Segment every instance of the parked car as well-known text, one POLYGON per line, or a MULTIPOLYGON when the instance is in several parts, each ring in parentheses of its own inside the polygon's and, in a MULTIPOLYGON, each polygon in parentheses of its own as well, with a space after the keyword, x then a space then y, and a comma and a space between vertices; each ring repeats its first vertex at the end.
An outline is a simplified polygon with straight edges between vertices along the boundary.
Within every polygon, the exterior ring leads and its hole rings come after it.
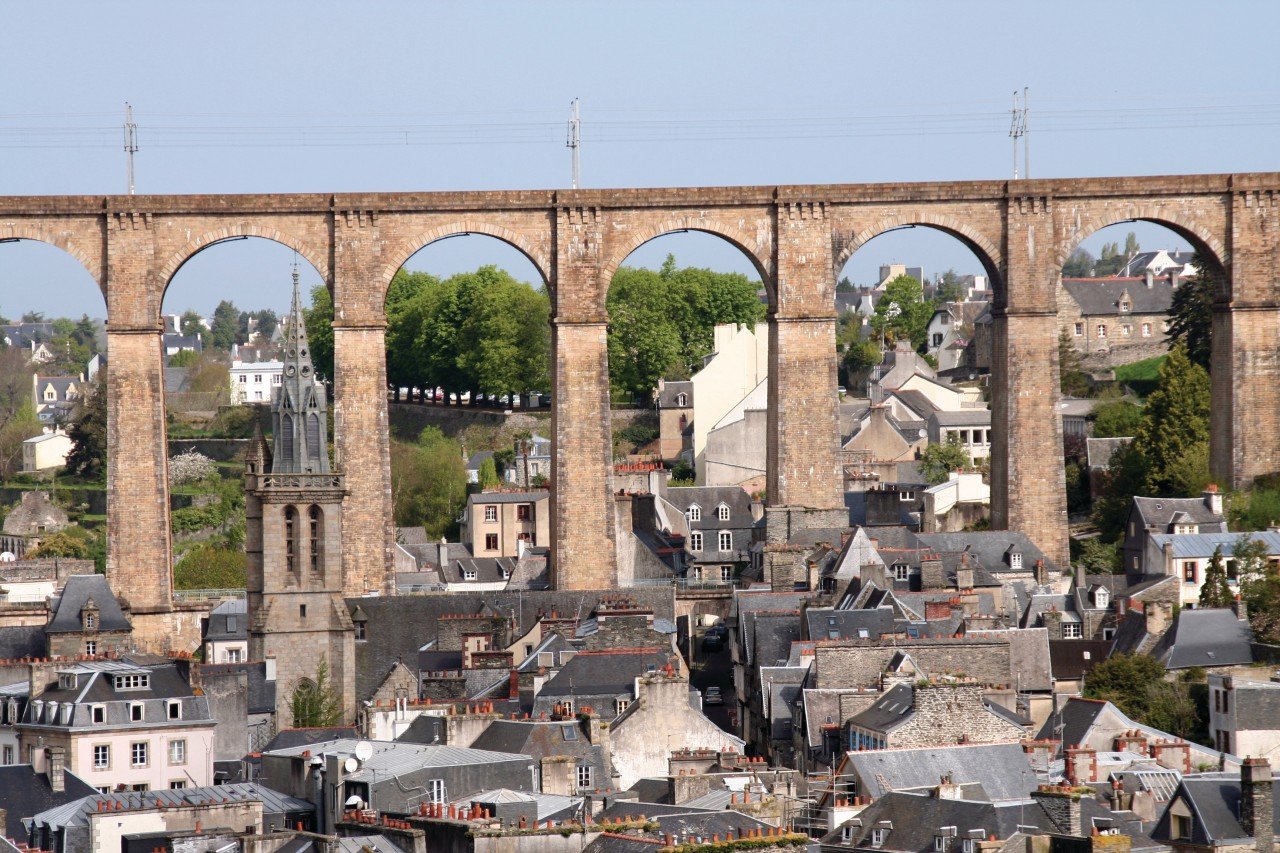
POLYGON ((724 702, 721 688, 717 686, 708 686, 704 694, 704 704, 709 705, 722 705, 724 702))
POLYGON ((717 635, 705 635, 702 641, 702 648, 704 652, 717 652, 722 650, 725 645, 725 639, 717 635))

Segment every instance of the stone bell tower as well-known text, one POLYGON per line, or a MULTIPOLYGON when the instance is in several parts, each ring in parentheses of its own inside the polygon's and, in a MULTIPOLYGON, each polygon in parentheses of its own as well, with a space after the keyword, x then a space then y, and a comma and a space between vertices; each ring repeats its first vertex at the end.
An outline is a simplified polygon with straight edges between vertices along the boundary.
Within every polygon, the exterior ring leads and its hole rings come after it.
POLYGON ((327 403, 325 386, 316 379, 310 354, 299 289, 298 272, 293 274, 293 300, 284 340, 283 375, 271 402, 273 441, 270 449, 259 431, 246 463, 246 546, 250 660, 275 659, 277 727, 292 727, 291 696, 304 679, 315 681, 321 660, 327 664, 329 680, 341 700, 343 723, 354 719, 354 628, 344 603, 341 561, 342 503, 346 493, 342 474, 330 469, 327 441, 327 403))

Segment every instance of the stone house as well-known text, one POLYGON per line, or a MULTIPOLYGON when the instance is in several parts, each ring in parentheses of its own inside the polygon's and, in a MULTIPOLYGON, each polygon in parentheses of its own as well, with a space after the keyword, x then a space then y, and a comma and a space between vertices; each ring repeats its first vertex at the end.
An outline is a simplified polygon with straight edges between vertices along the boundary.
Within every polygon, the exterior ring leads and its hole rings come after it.
POLYGON ((44 536, 65 529, 69 523, 69 518, 65 510, 53 503, 49 493, 44 491, 24 491, 19 503, 8 514, 0 531, 0 552, 6 552, 21 560, 27 551, 36 548, 44 536))
POLYGON ((526 491, 488 491, 470 494, 461 518, 460 539, 472 555, 479 558, 520 557, 526 547, 550 544, 550 493, 546 490, 526 491))
POLYGON ((38 419, 43 423, 64 423, 70 418, 76 406, 87 392, 88 388, 84 375, 70 376, 44 376, 32 374, 32 398, 38 419))
POLYGON ((1193 534, 1226 533, 1227 529, 1222 496, 1216 485, 1210 484, 1199 498, 1162 498, 1134 497, 1125 527, 1122 550, 1125 574, 1138 577, 1143 574, 1142 562, 1150 536, 1157 534, 1193 534))
POLYGON ((975 681, 949 680, 896 684, 870 706, 846 721, 846 742, 849 750, 874 750, 933 745, 940 743, 998 743, 1023 740, 1030 735, 1012 714, 983 699, 983 687, 975 681))
POLYGON ((692 454, 693 381, 669 381, 660 379, 654 396, 659 415, 659 455, 664 461, 673 462, 682 458, 687 453, 692 454))
POLYGON ((1244 757, 1265 757, 1276 754, 1280 744, 1280 675, 1273 675, 1270 681, 1258 681, 1221 673, 1211 673, 1208 678, 1209 698, 1208 734, 1220 750, 1244 757))
POLYGON ((243 599, 232 599, 219 604, 211 610, 204 624, 202 640, 203 660, 208 663, 239 663, 247 661, 248 639, 247 602, 243 599))
POLYGON ((50 620, 44 628, 48 654, 53 657, 100 656, 119 653, 127 650, 132 632, 132 625, 112 591, 104 575, 93 574, 69 576, 60 594, 52 602, 50 620))
POLYGON ((553 720, 496 720, 471 744, 470 748, 498 752, 518 753, 530 756, 535 763, 536 788, 546 794, 575 795, 614 787, 609 762, 608 725, 601 725, 601 717, 597 714, 576 718, 553 720))
POLYGON ((1059 304, 1059 327, 1066 330, 1075 349, 1084 354, 1111 352, 1113 360, 1119 357, 1115 351, 1143 347, 1155 350, 1163 350, 1168 326, 1168 311, 1179 280, 1175 274, 1157 278, 1153 273, 1140 277, 1106 277, 1062 280, 1063 297, 1059 304))
POLYGON ((756 524, 760 517, 758 508, 744 490, 736 486, 717 487, 667 487, 662 496, 672 515, 682 519, 687 530, 685 545, 687 567, 686 576, 689 581, 711 583, 732 583, 749 563, 749 549, 755 535, 756 524))
POLYGON ((534 488, 532 482, 541 482, 538 478, 550 479, 552 472, 551 462, 552 450, 552 440, 534 433, 529 440, 528 454, 521 448, 516 448, 512 465, 504 471, 504 478, 508 482, 525 489, 534 488), (528 481, 526 481, 526 460, 528 481))

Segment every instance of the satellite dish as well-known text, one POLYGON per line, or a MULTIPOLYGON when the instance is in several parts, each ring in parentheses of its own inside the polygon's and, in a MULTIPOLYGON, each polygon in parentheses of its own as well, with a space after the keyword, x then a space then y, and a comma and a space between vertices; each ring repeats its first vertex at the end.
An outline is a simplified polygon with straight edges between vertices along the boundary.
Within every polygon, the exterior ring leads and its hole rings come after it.
POLYGON ((360 763, 353 757, 349 757, 345 759, 343 767, 346 773, 354 773, 359 769, 360 763))
POLYGON ((371 743, 367 741, 361 741, 357 743, 354 752, 355 756, 359 761, 364 762, 373 756, 373 747, 371 743))
POLYGON ((353 795, 346 800, 345 805, 350 808, 363 808, 364 802, 359 796, 353 795))

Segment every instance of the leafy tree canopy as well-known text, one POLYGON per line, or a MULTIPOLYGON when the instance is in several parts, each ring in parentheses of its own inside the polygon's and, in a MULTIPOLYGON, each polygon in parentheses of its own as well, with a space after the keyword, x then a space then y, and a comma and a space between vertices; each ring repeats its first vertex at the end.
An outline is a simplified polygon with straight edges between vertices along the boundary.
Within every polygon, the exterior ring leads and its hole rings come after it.
POLYGON ((919 280, 907 275, 901 275, 887 283, 871 319, 871 324, 876 333, 884 335, 888 341, 908 340, 917 349, 924 345, 928 323, 934 312, 934 303, 924 301, 923 288, 919 280))
POLYGON ((950 435, 946 443, 930 443, 924 450, 919 461, 919 471, 929 485, 935 485, 947 481, 951 472, 960 468, 967 468, 973 463, 956 436, 950 435))
POLYGON ((1166 669, 1158 660, 1148 655, 1129 655, 1121 653, 1113 655, 1096 665, 1085 678, 1084 697, 1110 701, 1126 714, 1143 723, 1182 737, 1194 737, 1201 721, 1187 683, 1183 680, 1171 682, 1165 680, 1166 669))
POLYGON ((1102 403, 1095 408, 1093 414, 1094 418, 1093 437, 1099 438, 1110 437, 1131 437, 1135 435, 1142 421, 1143 409, 1129 400, 1117 399, 1102 403))
POLYGON ((1200 255, 1195 254, 1192 262, 1198 270, 1197 275, 1189 278, 1175 289, 1169 312, 1169 329, 1167 337, 1171 349, 1180 346, 1185 349, 1188 358, 1194 363, 1207 371, 1210 367, 1214 289, 1214 279, 1200 255))

